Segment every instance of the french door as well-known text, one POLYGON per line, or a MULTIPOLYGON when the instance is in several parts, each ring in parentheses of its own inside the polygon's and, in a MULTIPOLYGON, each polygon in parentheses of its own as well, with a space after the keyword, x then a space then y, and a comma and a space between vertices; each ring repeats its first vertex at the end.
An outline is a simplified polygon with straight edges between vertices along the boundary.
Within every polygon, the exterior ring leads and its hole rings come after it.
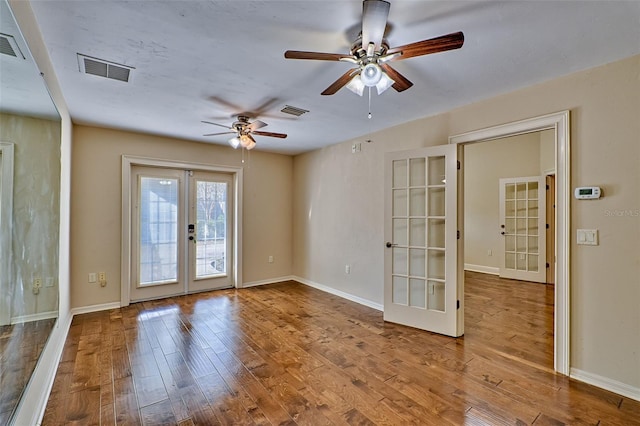
POLYGON ((384 320, 452 336, 463 335, 463 319, 460 307, 462 284, 458 282, 459 277, 457 260, 458 252, 457 201, 458 169, 457 145, 443 145, 411 151, 390 153, 386 155, 385 168, 385 255, 384 320))
POLYGON ((232 258, 233 249, 232 220, 233 216, 232 175, 220 173, 136 166, 132 170, 131 189, 132 199, 131 220, 132 230, 130 300, 136 301, 229 287, 233 287, 232 258))
POLYGON ((544 283, 546 282, 546 185, 544 177, 503 178, 499 180, 500 190, 500 223, 504 249, 501 257, 500 276, 506 278, 544 283))

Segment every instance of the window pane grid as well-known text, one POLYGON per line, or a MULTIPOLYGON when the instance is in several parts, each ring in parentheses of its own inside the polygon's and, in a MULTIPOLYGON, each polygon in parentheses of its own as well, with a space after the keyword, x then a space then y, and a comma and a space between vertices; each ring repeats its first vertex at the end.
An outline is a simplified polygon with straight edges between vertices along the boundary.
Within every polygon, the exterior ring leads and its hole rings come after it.
POLYGON ((505 268, 514 270, 534 272, 538 272, 538 234, 539 230, 538 219, 538 181, 511 183, 505 186, 505 268))
POLYGON ((394 247, 392 257, 392 297, 393 303, 417 308, 444 311, 444 268, 445 246, 445 183, 446 163, 444 157, 433 157, 426 159, 395 160, 393 164, 393 181, 392 188, 393 200, 392 211, 394 247))

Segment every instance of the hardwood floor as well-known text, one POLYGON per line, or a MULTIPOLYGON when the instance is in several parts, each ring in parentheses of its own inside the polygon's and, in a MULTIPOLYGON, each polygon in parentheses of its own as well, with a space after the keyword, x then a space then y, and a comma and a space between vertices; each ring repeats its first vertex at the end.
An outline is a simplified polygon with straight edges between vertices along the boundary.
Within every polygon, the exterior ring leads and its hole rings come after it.
POLYGON ((553 289, 543 285, 500 280, 490 276, 469 273, 466 282, 466 335, 455 339, 383 322, 382 313, 294 282, 289 282, 240 290, 227 290, 130 305, 126 308, 74 317, 45 414, 43 425, 139 424, 154 425, 391 424, 459 425, 512 424, 560 425, 567 424, 618 425, 640 424, 640 403, 552 373, 552 331, 553 289))
POLYGON ((4 326, 0 326, 0 426, 8 423, 31 376, 56 320, 52 318, 30 322, 4 326))

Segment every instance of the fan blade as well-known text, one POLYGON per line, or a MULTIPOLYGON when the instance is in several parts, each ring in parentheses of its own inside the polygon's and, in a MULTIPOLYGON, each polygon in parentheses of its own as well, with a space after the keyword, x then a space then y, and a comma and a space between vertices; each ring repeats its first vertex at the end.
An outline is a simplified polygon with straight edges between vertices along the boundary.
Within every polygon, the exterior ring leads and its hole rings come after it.
POLYGON ((380 64, 380 66, 385 73, 393 80, 394 80, 394 84, 392 86, 396 91, 401 92, 411 87, 414 84, 396 70, 390 66, 386 64, 380 64))
POLYGON ((252 132, 260 128, 267 126, 267 123, 265 123, 259 120, 255 120, 255 121, 248 125, 247 128, 252 132))
POLYGON ((408 58, 462 48, 464 41, 464 34, 460 32, 450 34, 401 46, 389 49, 386 53, 387 55, 402 52, 402 55, 390 60, 403 60, 408 58))
POLYGON ((278 133, 268 132, 257 131, 253 131, 252 134, 256 135, 272 137, 280 138, 284 138, 283 139, 287 137, 287 134, 278 133))
POLYGON ((352 56, 348 55, 332 53, 323 53, 315 52, 295 51, 289 50, 284 53, 284 57, 288 59, 295 59, 316 60, 335 61, 339 61, 343 58, 352 58, 352 56))
POLYGON ((385 31, 390 7, 390 3, 382 0, 364 0, 363 5, 362 32, 362 47, 366 51, 370 43, 373 43, 375 47, 374 51, 378 51, 381 46, 385 31))
POLYGON ((233 130, 233 128, 229 126, 216 123, 207 121, 202 121, 202 123, 210 124, 222 127, 233 130))
POLYGON ((348 83, 353 77, 356 73, 353 71, 360 71, 357 67, 354 69, 350 69, 339 78, 320 94, 325 95, 332 95, 334 94, 348 83))
POLYGON ((202 136, 212 136, 221 135, 230 134, 234 134, 237 132, 221 132, 219 133, 215 133, 205 134, 202 136))

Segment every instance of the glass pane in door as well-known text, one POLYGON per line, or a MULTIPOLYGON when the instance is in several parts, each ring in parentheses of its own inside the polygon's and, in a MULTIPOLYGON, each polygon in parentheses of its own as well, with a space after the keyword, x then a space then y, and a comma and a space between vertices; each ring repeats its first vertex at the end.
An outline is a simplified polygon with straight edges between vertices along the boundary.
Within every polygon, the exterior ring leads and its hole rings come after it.
POLYGON ((217 275, 226 274, 227 222, 227 200, 228 186, 226 182, 196 181, 196 223, 196 278, 203 278, 217 275))
POLYGON ((141 177, 140 181, 139 238, 140 251, 139 286, 147 286, 177 281, 178 275, 178 180, 169 178, 141 177))

